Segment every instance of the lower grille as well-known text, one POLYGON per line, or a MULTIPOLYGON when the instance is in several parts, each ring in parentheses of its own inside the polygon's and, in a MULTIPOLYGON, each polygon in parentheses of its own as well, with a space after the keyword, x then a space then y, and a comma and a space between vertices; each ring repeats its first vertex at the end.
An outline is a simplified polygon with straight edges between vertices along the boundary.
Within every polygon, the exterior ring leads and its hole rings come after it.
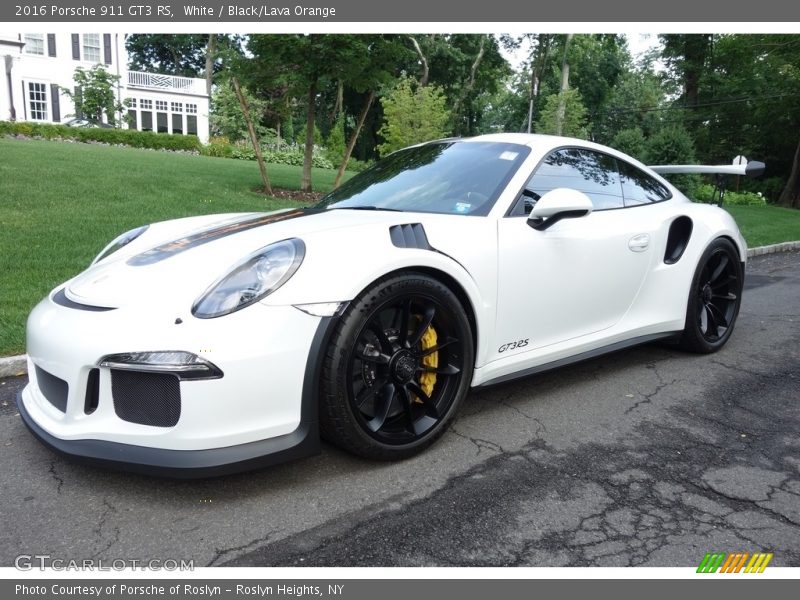
POLYGON ((68 393, 68 383, 65 381, 51 374, 35 365, 36 379, 39 389, 46 399, 56 408, 62 412, 66 412, 68 393))
POLYGON ((172 374, 138 372, 112 369, 112 394, 115 411, 119 418, 128 422, 159 427, 172 427, 179 421, 181 409, 181 400, 179 378, 172 374))

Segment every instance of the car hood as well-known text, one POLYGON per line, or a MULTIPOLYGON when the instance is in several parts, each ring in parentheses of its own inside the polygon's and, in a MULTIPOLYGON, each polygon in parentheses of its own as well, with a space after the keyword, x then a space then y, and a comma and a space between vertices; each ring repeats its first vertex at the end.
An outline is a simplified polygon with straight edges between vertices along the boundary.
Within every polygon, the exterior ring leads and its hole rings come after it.
POLYGON ((314 252, 330 252, 329 243, 314 245, 314 237, 323 231, 328 239, 332 231, 338 236, 353 236, 351 230, 366 227, 414 222, 424 215, 384 211, 345 210, 288 209, 266 213, 231 214, 192 218, 153 224, 140 238, 92 266, 66 284, 65 293, 70 300, 87 305, 117 308, 132 304, 144 307, 154 305, 186 309, 207 289, 243 258, 272 243, 295 237, 302 239, 307 245, 306 260, 313 259, 314 252))

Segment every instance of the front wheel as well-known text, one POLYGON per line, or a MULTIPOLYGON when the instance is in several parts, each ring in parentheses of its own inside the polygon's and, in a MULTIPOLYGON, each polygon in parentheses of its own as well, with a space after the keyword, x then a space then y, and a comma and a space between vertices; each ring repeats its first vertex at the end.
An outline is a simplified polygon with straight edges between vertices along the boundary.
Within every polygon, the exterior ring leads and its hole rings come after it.
POLYGON ((474 362, 472 332, 465 310, 454 293, 438 280, 422 273, 407 273, 387 277, 378 281, 351 303, 334 332, 324 360, 321 384, 320 426, 323 437, 346 450, 373 459, 390 460, 406 458, 423 450, 444 433, 468 391, 474 362))
POLYGON ((680 342, 681 347, 692 352, 711 353, 720 349, 728 340, 733 330, 740 306, 743 281, 743 270, 736 247, 728 239, 718 238, 708 247, 699 261, 692 283, 687 305, 687 313, 685 327, 680 342))

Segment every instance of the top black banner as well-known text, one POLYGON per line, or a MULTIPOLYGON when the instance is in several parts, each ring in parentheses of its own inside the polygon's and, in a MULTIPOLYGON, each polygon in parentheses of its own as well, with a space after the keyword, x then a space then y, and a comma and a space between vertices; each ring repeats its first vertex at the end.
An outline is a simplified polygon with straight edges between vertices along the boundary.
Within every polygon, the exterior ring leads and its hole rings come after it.
POLYGON ((236 0, 163 0, 156 2, 145 0, 70 0, 54 2, 11 0, 0 5, 0 21, 8 23, 81 22, 122 23, 126 22, 167 23, 173 22, 264 23, 354 22, 421 23, 425 22, 448 23, 621 22, 706 22, 712 24, 724 22, 773 22, 787 24, 800 21, 800 3, 783 0, 761 0, 756 4, 742 0, 719 2, 708 0, 671 0, 667 2, 643 2, 639 0, 574 0, 567 2, 504 0, 481 1, 477 0, 406 0, 399 2, 368 0, 315 0, 255 2, 236 0))

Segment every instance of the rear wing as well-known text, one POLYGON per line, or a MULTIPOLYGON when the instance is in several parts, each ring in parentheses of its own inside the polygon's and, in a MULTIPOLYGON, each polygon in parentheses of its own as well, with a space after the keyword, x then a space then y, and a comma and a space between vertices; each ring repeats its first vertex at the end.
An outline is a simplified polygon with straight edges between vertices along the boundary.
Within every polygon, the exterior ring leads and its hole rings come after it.
POLYGON ((736 175, 752 177, 756 177, 760 175, 764 172, 765 166, 764 162, 754 161, 750 161, 746 164, 738 165, 663 165, 649 166, 650 169, 659 174, 706 174, 729 175, 736 175))

